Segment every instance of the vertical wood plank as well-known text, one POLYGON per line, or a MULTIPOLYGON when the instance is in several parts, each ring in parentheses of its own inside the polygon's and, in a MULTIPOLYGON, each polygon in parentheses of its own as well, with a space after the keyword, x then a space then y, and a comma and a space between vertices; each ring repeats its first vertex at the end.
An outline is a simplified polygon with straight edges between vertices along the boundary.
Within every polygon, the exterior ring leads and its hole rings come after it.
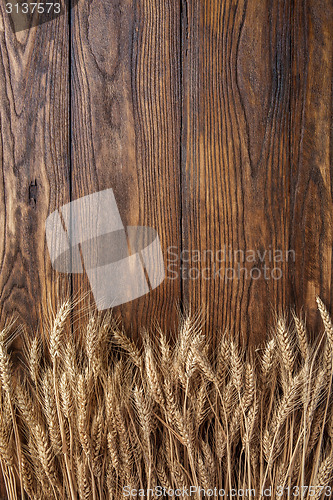
MULTIPOLYGON (((0 4, 0 155, 1 169, 0 192, 0 328, 15 316, 23 324, 32 329, 37 327, 43 314, 49 314, 57 305, 58 291, 69 290, 69 276, 59 275, 52 269, 45 238, 45 221, 49 213, 70 200, 69 180, 70 176, 68 131, 69 127, 69 91, 68 24, 66 15, 30 30, 14 33, 5 9, 5 3, 0 4)), ((0 495, 4 498, 6 494, 2 476, 0 482, 0 495)), ((14 348, 20 348, 20 340, 16 339, 14 348)))
POLYGON ((293 97, 291 105, 291 133, 290 137, 292 178, 291 195, 292 204, 291 221, 291 245, 296 251, 297 258, 295 264, 290 270, 290 281, 295 304, 298 311, 304 307, 310 329, 318 329, 321 324, 314 297, 319 294, 329 308, 332 308, 333 290, 332 283, 333 215, 332 192, 333 181, 332 144, 332 99, 333 59, 332 55, 333 9, 332 2, 325 0, 315 1, 295 2, 293 12, 292 53, 292 83, 293 97))
POLYGON ((193 285, 191 278, 184 283, 184 295, 190 304, 202 304, 207 311, 207 331, 211 334, 219 327, 242 335, 246 340, 251 331, 251 343, 262 338, 273 310, 282 308, 288 303, 289 295, 287 258, 279 263, 279 279, 274 279, 264 266, 274 269, 273 255, 278 251, 286 252, 289 243, 290 187, 289 149, 290 61, 290 3, 286 1, 252 2, 228 0, 222 1, 204 1, 186 2, 187 11, 186 58, 184 62, 185 124, 183 138, 186 149, 183 172, 184 197, 183 220, 184 228, 192 228, 184 233, 184 247, 204 257, 206 249, 213 252, 213 262, 189 263, 199 269, 200 276, 193 285), (208 266, 211 278, 202 275, 208 266), (267 256, 261 261, 265 251, 267 256))
POLYGON ((330 305, 332 298, 332 222, 331 139, 330 134, 332 102, 332 7, 327 1, 315 2, 264 1, 256 2, 226 0, 222 2, 184 1, 184 57, 183 204, 184 248, 189 249, 192 260, 186 267, 199 269, 199 278, 183 280, 184 298, 196 307, 201 303, 207 312, 207 332, 213 334, 214 328, 220 327, 242 335, 247 341, 256 343, 264 338, 274 313, 295 305, 298 311, 303 304, 311 329, 317 324, 315 296, 319 292, 330 305), (198 253, 203 260, 206 249, 213 252, 215 263, 222 271, 215 276, 212 262, 195 262, 198 253), (216 262, 216 251, 226 249, 224 262, 216 262), (277 269, 273 276, 265 272, 264 265, 277 269), (235 273, 239 265, 243 268, 241 273, 235 273))
MULTIPOLYGON (((120 1, 94 0, 90 2, 81 2, 73 12, 72 40, 72 117, 73 199, 112 187, 124 226, 148 225, 156 229, 159 235, 164 253, 168 246, 180 247, 180 116, 179 82, 180 60, 180 9, 177 3, 164 0, 120 1)), ((115 308, 115 313, 121 317, 126 327, 135 334, 139 327, 151 326, 156 319, 162 326, 172 325, 175 318, 175 302, 179 297, 180 279, 168 280, 145 296, 115 308)), ((73 279, 74 292, 82 293, 90 289, 86 275, 76 275, 73 279)))
POLYGON ((49 213, 68 201, 70 195, 69 186, 68 135, 69 99, 68 22, 66 16, 62 16, 53 21, 31 29, 14 33, 3 2, 0 7, 0 138, 1 181, 0 186, 0 317, 2 326, 13 314, 27 325, 35 328, 43 312, 49 311, 49 300, 55 307, 57 290, 68 287, 69 279, 66 275, 60 276, 52 270, 45 237, 45 221, 49 213))

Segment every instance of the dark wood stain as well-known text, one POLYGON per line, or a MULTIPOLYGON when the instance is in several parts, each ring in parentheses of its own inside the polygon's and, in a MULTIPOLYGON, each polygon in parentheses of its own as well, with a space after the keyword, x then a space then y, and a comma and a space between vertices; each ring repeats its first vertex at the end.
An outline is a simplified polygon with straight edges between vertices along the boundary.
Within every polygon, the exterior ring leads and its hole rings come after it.
POLYGON ((69 32, 67 20, 62 16, 51 23, 30 30, 14 34, 2 3, 0 7, 0 21, 4 29, 0 29, 0 151, 1 171, 0 194, 0 320, 2 327, 13 315, 27 322, 32 328, 36 328, 43 313, 50 310, 49 300, 55 308, 57 287, 68 286, 68 276, 60 276, 52 269, 45 240, 45 220, 48 214, 70 199, 69 180, 70 176, 68 132, 69 102, 69 69, 68 48, 69 32))
MULTIPOLYGON (((319 293, 327 304, 331 305, 332 283, 332 233, 331 229, 332 199, 331 140, 330 136, 332 93, 332 5, 328 2, 301 1, 225 2, 199 0, 187 3, 187 28, 184 32, 184 124, 182 140, 184 153, 182 162, 184 247, 203 250, 209 248, 215 250, 225 246, 234 250, 293 250, 296 257, 280 264, 283 275, 280 280, 246 279, 245 272, 237 280, 183 282, 184 298, 195 307, 202 303, 207 311, 207 334, 219 327, 239 333, 249 342, 262 340, 274 313, 295 305, 298 312, 304 307, 310 329, 319 325, 314 296, 319 293)), ((259 267, 257 262, 244 264, 248 273, 253 265, 259 267)), ((222 265, 233 267, 236 262, 228 261, 222 265)))
POLYGON ((35 330, 44 314, 56 305, 59 290, 70 288, 75 294, 90 291, 86 275, 61 275, 52 269, 45 238, 45 222, 47 215, 69 201, 103 189, 113 188, 124 225, 147 225, 157 229, 165 256, 170 246, 178 256, 183 251, 214 252, 224 248, 236 251, 294 250, 295 258, 281 262, 282 279, 247 279, 244 273, 263 266, 259 259, 242 264, 246 268, 238 279, 223 280, 224 272, 236 262, 228 257, 220 264, 222 278, 204 279, 206 262, 191 262, 201 275, 199 279, 186 279, 186 275, 167 280, 146 296, 114 309, 134 338, 142 327, 152 327, 157 323, 170 332, 177 322, 177 307, 205 310, 205 333, 212 336, 218 327, 242 336, 248 344, 263 341, 274 313, 293 307, 306 314, 309 329, 318 329, 319 321, 314 299, 318 293, 330 309, 333 297, 332 248, 332 59, 333 5, 329 0, 180 0, 176 3, 169 0, 82 0, 70 12, 70 26, 65 16, 27 32, 13 33, 2 2, 0 6, 0 150, 1 171, 0 194, 0 321, 2 326, 14 315, 35 330))
MULTIPOLYGON (((69 123, 69 65, 68 50, 69 32, 67 20, 62 16, 49 24, 45 24, 28 32, 13 33, 5 9, 5 2, 1 2, 0 8, 0 51, 0 153, 1 171, 0 194, 0 323, 2 328, 12 317, 17 317, 19 325, 23 320, 32 330, 37 328, 43 315, 56 307, 58 291, 69 287, 68 275, 59 275, 52 269, 45 240, 45 221, 48 214, 70 200, 69 179, 70 175, 68 131, 69 123)), ((6 495, 2 481, 0 481, 0 495, 6 495)), ((16 341, 16 349, 20 348, 19 337, 16 341)))
MULTIPOLYGON (((158 0, 140 2, 126 1, 116 2, 80 2, 73 13, 72 38, 72 101, 71 105, 72 155, 72 199, 103 189, 112 188, 124 225, 145 225, 154 227, 159 233, 163 250, 172 245, 180 246, 180 126, 181 118, 179 78, 180 72, 180 40, 179 7, 175 3, 158 0)), ((141 326, 152 326, 156 320, 166 328, 176 319, 175 303, 180 297, 180 280, 167 281, 148 295, 116 308, 115 313, 120 316, 128 329, 135 336, 141 326)), ((73 278, 74 291, 90 290, 85 276, 78 275, 73 278)))
POLYGON ((157 322, 170 331, 177 323, 177 307, 205 310, 207 336, 219 328, 228 329, 252 344, 264 339, 273 314, 291 306, 306 313, 310 329, 319 326, 314 297, 319 294, 329 308, 332 303, 332 26, 332 4, 327 0, 260 0, 178 0, 94 0, 78 2, 70 14, 70 25, 64 16, 30 31, 14 34, 1 4, 0 57, 0 147, 1 169, 0 196, 0 318, 2 325, 15 313, 35 329, 50 303, 55 304, 57 290, 65 285, 77 294, 90 290, 86 275, 62 275, 53 271, 46 245, 44 224, 47 215, 71 200, 112 187, 124 225, 147 225, 157 229, 165 256, 170 246, 178 256, 182 251, 215 252, 222 249, 258 253, 253 262, 240 263, 246 268, 237 279, 224 279, 225 272, 236 264, 229 256, 220 264, 221 274, 214 279, 204 279, 206 263, 188 262, 198 268, 199 279, 186 279, 186 274, 168 280, 144 297, 114 309, 134 338, 142 326, 151 327, 157 322), (255 267, 264 271, 258 252, 294 250, 295 258, 281 262, 282 279, 250 279, 245 276, 255 267))

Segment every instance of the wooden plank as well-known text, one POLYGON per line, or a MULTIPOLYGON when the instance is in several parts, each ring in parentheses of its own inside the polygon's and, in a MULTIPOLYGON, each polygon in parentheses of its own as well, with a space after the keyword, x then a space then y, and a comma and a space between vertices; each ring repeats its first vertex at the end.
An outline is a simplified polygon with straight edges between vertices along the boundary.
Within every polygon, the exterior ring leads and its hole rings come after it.
MULTIPOLYGON (((316 325, 314 295, 319 292, 329 306, 332 298, 330 130, 331 112, 331 48, 332 8, 327 2, 313 3, 265 2, 259 5, 237 2, 183 2, 183 164, 182 179, 178 170, 181 120, 179 105, 180 64, 180 10, 164 2, 108 4, 96 0, 91 6, 79 5, 73 16, 73 79, 72 84, 73 198, 109 187, 113 187, 124 224, 144 224, 156 227, 162 240, 164 252, 170 245, 179 250, 227 250, 223 270, 234 264, 228 250, 248 251, 295 250, 297 260, 281 263, 283 278, 279 280, 245 279, 183 280, 184 297, 193 307, 208 306, 208 331, 220 326, 261 338, 272 312, 294 302, 298 309, 305 303, 310 325, 316 325), (182 180, 183 242, 179 240, 180 228, 180 180, 182 180), (103 14, 107 22, 101 27, 97 20, 103 14)), ((12 34, 5 16, 3 20, 1 67, 1 150, 4 180, 2 184, 1 283, 2 322, 15 311, 36 325, 40 307, 59 275, 51 270, 45 245, 43 224, 48 213, 69 200, 66 124, 68 109, 65 67, 67 63, 66 24, 63 18, 28 33, 12 34), (60 74, 54 85, 49 85, 50 73, 60 74), (36 46, 46 47, 42 54, 35 50, 36 46)), ((172 325, 171 304, 180 297, 179 280, 166 280, 164 285, 146 297, 119 309, 129 325, 144 324, 155 316, 172 325)), ((88 289, 87 278, 79 276, 75 281, 75 290, 88 289)), ((257 262, 245 264, 244 275, 259 264, 257 255, 257 262)))
POLYGON ((21 321, 35 329, 43 311, 48 312, 48 300, 55 306, 57 290, 68 287, 69 278, 52 270, 45 237, 45 221, 48 214, 69 200, 68 118, 69 114, 68 70, 69 66, 68 51, 68 24, 66 16, 59 17, 53 21, 32 29, 14 33, 3 2, 0 7, 0 132, 1 136, 0 147, 1 172, 0 193, 0 317, 2 326, 13 315, 18 315, 21 321))
POLYGON ((293 13, 294 22, 292 36, 292 83, 293 97, 291 105, 291 132, 290 136, 292 177, 291 196, 292 201, 291 214, 291 246, 295 249, 297 257, 295 264, 290 270, 290 280, 294 300, 298 311, 304 306, 310 328, 317 330, 322 327, 319 315, 316 309, 315 296, 320 295, 332 314, 333 285, 332 260, 333 237, 332 172, 332 92, 333 70, 332 43, 333 21, 333 5, 329 0, 295 2, 293 13))
POLYGON ((289 151, 290 9, 285 2, 205 1, 187 2, 187 31, 184 41, 187 55, 184 63, 185 121, 183 139, 185 146, 183 177, 184 195, 183 226, 192 230, 184 233, 184 247, 204 258, 206 250, 212 250, 213 256, 208 262, 190 263, 199 269, 200 275, 193 286, 190 279, 184 283, 184 295, 190 304, 202 304, 207 311, 207 332, 213 332, 218 327, 238 333, 252 342, 262 339, 272 309, 283 307, 289 300, 288 275, 286 258, 279 265, 282 278, 275 280, 271 273, 274 266, 270 254, 278 250, 287 251, 289 240, 289 194, 290 184, 289 151), (206 279, 202 272, 209 267, 210 279, 206 279), (264 264, 259 258, 267 252, 264 264), (214 263, 220 271, 214 274, 214 263))
POLYGON ((219 327, 241 334, 247 341, 256 342, 263 339, 273 311, 280 311, 291 305, 305 305, 310 327, 314 326, 315 294, 320 292, 329 304, 332 298, 332 260, 330 144, 332 59, 331 55, 332 9, 328 1, 314 2, 293 2, 272 0, 261 2, 197 0, 193 2, 184 1, 184 42, 183 199, 183 247, 191 252, 192 260, 186 266, 198 269, 199 280, 186 279, 183 283, 185 300, 195 307, 201 304, 207 311, 207 333, 219 327), (206 267, 213 268, 212 262, 195 263, 199 253, 202 259, 207 249, 213 251, 215 263, 222 272, 213 279, 208 279, 206 267), (261 258, 266 250, 265 267, 280 269, 273 274, 265 272, 261 258), (217 262, 216 251, 226 248, 225 261, 217 262), (237 274, 238 264, 244 269, 237 274))
MULTIPOLYGON (((69 95, 68 22, 65 16, 31 30, 14 33, 8 16, 5 12, 5 3, 0 4, 0 151, 1 171, 0 194, 0 328, 16 316, 19 322, 34 330, 40 321, 41 315, 50 313, 50 307, 55 308, 59 291, 68 290, 70 285, 69 276, 59 275, 52 269, 45 238, 45 221, 48 214, 70 200, 69 179, 70 167, 68 159, 69 144, 68 139, 69 95)), ((0 496, 5 498, 6 494, 2 476, 0 482, 0 496)), ((20 349, 19 337, 15 342, 14 349, 20 349)))
MULTIPOLYGON (((72 37, 72 150, 73 167, 72 174, 72 200, 105 189, 112 188, 124 226, 151 226, 158 231, 164 253, 169 246, 180 247, 180 115, 179 82, 180 60, 180 13, 179 4, 163 0, 123 1, 94 0, 93 2, 82 2, 73 10, 72 37)), ((147 295, 115 308, 128 330, 132 330, 134 337, 140 326, 150 326, 157 320, 163 327, 172 325, 175 319, 175 304, 180 295, 180 280, 168 280, 147 295)), ((73 291, 80 294, 90 289, 86 275, 76 275, 73 279, 73 291)))

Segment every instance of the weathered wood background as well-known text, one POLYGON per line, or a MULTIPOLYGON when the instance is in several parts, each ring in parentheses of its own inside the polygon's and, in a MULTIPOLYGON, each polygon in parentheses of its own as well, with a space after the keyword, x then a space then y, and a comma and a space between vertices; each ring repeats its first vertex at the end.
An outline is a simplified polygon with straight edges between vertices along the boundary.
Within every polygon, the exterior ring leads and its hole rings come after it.
MULTIPOLYGON (((295 250, 295 261, 283 262, 281 280, 247 279, 243 273, 238 280, 170 278, 148 295, 116 309, 133 337, 141 326, 152 326, 157 320, 164 328, 173 329, 177 319, 176 304, 206 311, 206 333, 212 336, 217 328, 227 328, 254 343, 264 338, 273 313, 291 306, 306 313, 309 326, 314 330, 318 323, 314 297, 319 294, 330 309, 332 302, 332 59, 332 1, 326 0, 81 0, 69 14, 32 30, 14 34, 2 1, 0 8, 0 149, 1 169, 0 192, 0 321, 2 325, 15 314, 34 329, 42 315, 53 306, 62 287, 78 294, 90 289, 85 275, 61 275, 52 270, 43 228, 48 214, 71 200, 102 189, 113 188, 124 224, 152 226, 158 230, 165 255, 169 246, 178 254, 183 250, 275 250, 295 250)), ((202 274, 207 263, 192 263, 202 274)), ((226 269, 235 264, 228 259, 220 265, 226 269)), ((247 263, 248 271, 261 263, 247 263)))
MULTIPOLYGON (((244 273, 235 280, 170 278, 150 294, 117 308, 129 332, 135 336, 140 326, 150 326, 157 322, 171 330, 177 319, 177 304, 206 311, 206 333, 213 336, 216 328, 227 328, 254 342, 264 338, 273 312, 292 306, 305 313, 311 329, 319 322, 314 299, 318 293, 330 308, 332 301, 332 85, 332 1, 326 0, 83 0, 67 15, 33 29, 15 34, 1 2, 0 37, 0 149, 1 167, 0 196, 0 319, 2 324, 15 313, 34 328, 50 303, 55 304, 59 286, 69 287, 74 293, 90 290, 86 275, 61 275, 52 269, 45 237, 45 221, 48 214, 69 201, 105 188, 113 188, 124 224, 152 226, 158 231, 165 254, 171 245, 175 251, 230 248, 234 250, 294 250, 296 259, 281 263, 282 279, 247 279, 244 273)), ((235 263, 227 259, 221 266, 227 268, 235 263)), ((248 271, 261 262, 247 263, 248 271)), ((207 263, 194 264, 203 271, 207 263)))

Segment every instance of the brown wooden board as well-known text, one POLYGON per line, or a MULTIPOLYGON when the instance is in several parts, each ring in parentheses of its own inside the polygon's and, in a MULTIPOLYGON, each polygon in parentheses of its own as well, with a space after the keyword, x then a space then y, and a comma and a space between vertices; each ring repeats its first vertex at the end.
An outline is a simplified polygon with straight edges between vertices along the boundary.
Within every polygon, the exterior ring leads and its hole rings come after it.
POLYGON ((206 319, 205 334, 213 336, 218 327, 241 335, 249 344, 263 340, 274 314, 292 306, 305 313, 310 329, 319 327, 314 297, 319 294, 330 309, 332 302, 332 61, 333 6, 329 0, 266 0, 262 1, 230 0, 141 0, 81 0, 69 14, 30 30, 15 33, 1 2, 0 9, 0 147, 1 169, 0 194, 0 322, 2 327, 14 314, 34 329, 51 302, 55 306, 61 288, 71 287, 75 295, 91 290, 85 274, 71 276, 53 271, 45 237, 45 219, 50 213, 72 200, 112 187, 124 225, 152 226, 158 231, 165 257, 167 278, 162 285, 145 296, 118 307, 114 310, 134 338, 141 328, 157 323, 169 330, 175 326, 177 305, 196 311, 202 308, 206 319), (264 264, 281 269, 280 279, 264 278, 264 264), (272 259, 275 251, 281 251, 279 262, 272 259), (175 267, 170 261, 170 256, 179 258, 175 267))
MULTIPOLYGON (((157 230, 164 251, 170 246, 180 247, 180 131, 181 117, 180 88, 180 8, 177 2, 167 2, 163 0, 147 0, 136 2, 130 0, 109 2, 105 0, 96 2, 80 2, 73 11, 72 32, 71 124, 72 138, 72 200, 105 189, 112 188, 124 226, 151 226, 157 230)), ((163 328, 172 326, 176 318, 176 304, 180 297, 180 280, 167 280, 150 294, 115 308, 115 313, 134 336, 140 328, 152 326, 156 320, 163 328)), ((83 293, 90 289, 86 274, 73 276, 73 293, 83 293)), ((92 234, 95 221, 90 221, 92 234)))
POLYGON ((292 70, 290 118, 291 125, 290 134, 291 199, 290 234, 290 246, 295 249, 297 257, 295 264, 289 268, 289 281, 291 288, 291 299, 298 311, 303 310, 307 317, 309 326, 313 329, 321 328, 321 321, 315 303, 315 296, 320 295, 332 314, 333 285, 332 254, 333 245, 332 222, 333 209, 332 198, 333 175, 332 148, 332 93, 333 71, 332 44, 333 22, 333 2, 322 0, 318 1, 312 0, 307 2, 299 1, 295 2, 292 12, 293 22, 291 37, 292 43, 291 60, 292 70))
MULTIPOLYGON (((68 275, 60 275, 52 269, 45 239, 45 220, 49 213, 70 200, 69 180, 70 176, 69 153, 69 86, 68 27, 67 17, 62 16, 52 22, 30 30, 15 33, 2 1, 0 8, 0 150, 1 171, 0 192, 0 322, 2 327, 16 317, 18 326, 23 323, 32 330, 36 329, 43 315, 49 315, 56 306, 59 292, 68 290, 70 284, 68 275)), ((6 495, 2 479, 0 485, 0 495, 3 499, 6 495)), ((17 337, 14 348, 20 349, 21 342, 17 337)))
MULTIPOLYGON (((214 335, 215 328, 229 329, 254 342, 263 339, 274 312, 295 305, 298 313, 303 305, 310 327, 318 325, 314 296, 319 293, 329 307, 332 301, 332 187, 331 174, 332 68, 332 6, 328 0, 300 2, 281 1, 250 2, 230 0, 221 2, 204 0, 169 2, 165 0, 79 2, 70 14, 71 47, 66 16, 16 35, 2 9, 0 81, 2 177, 0 203, 0 253, 1 257, 0 298, 2 324, 15 312, 34 327, 49 296, 54 303, 59 280, 67 285, 70 277, 52 270, 45 240, 44 225, 47 215, 68 201, 112 187, 124 225, 147 225, 157 229, 168 267, 168 247, 179 257, 183 250, 185 268, 194 267, 200 278, 167 272, 166 282, 149 294, 115 309, 134 336, 141 326, 151 326, 155 320, 168 329, 174 327, 177 303, 206 311, 206 334, 214 335), (282 250, 281 279, 246 278, 254 267, 264 273, 260 255, 282 250), (198 251, 202 260, 221 250, 226 260, 214 263, 221 272, 213 279, 202 276, 208 262, 188 262, 188 251, 198 251), (238 259, 247 252, 255 252, 254 262, 241 262, 241 278, 223 280, 226 269, 238 263, 228 253, 238 251, 238 259)), ((90 291, 85 274, 72 276, 73 293, 90 291)))
POLYGON ((220 265, 222 278, 208 279, 202 275, 208 262, 187 264, 199 269, 199 280, 183 280, 184 299, 196 308, 201 304, 207 312, 207 331, 210 335, 217 326, 234 332, 253 342, 263 339, 273 314, 295 304, 307 310, 310 327, 314 326, 315 294, 319 292, 330 305, 332 289, 331 259, 332 255, 330 137, 332 90, 332 8, 330 2, 293 2, 276 0, 262 2, 197 0, 183 3, 184 19, 183 42, 183 87, 184 97, 182 182, 183 247, 189 249, 194 262, 196 249, 202 257, 206 249, 216 251, 226 248, 226 258, 220 265), (264 270, 260 257, 267 251, 266 267, 280 268, 272 274, 264 270), (244 269, 238 273, 238 263, 244 269))
POLYGON ((65 274, 61 276, 52 269, 45 239, 45 221, 48 214, 70 199, 69 180, 69 85, 68 24, 66 16, 62 16, 50 23, 15 34, 9 17, 2 2, 0 8, 0 131, 1 137, 0 148, 1 170, 0 195, 0 317, 2 326, 14 315, 31 327, 35 329, 43 312, 49 311, 48 300, 55 306, 57 290, 68 287, 69 278, 65 274))

